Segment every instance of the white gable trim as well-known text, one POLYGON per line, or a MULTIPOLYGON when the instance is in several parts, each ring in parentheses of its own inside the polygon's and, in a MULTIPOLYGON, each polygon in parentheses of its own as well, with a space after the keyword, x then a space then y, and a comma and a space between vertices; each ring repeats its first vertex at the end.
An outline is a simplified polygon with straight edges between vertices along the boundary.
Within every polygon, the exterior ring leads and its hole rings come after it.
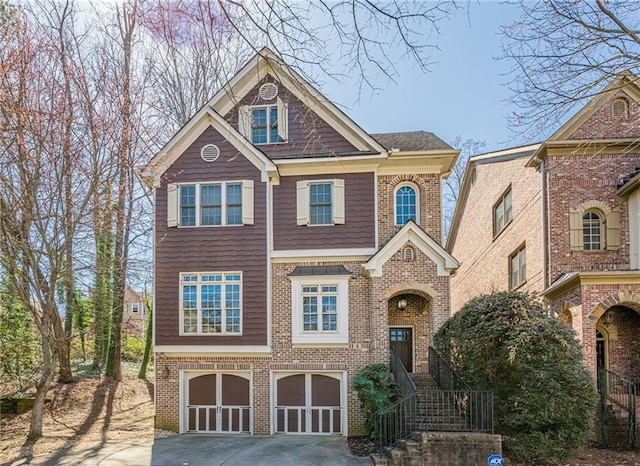
POLYGON ((166 171, 183 153, 210 125, 225 138, 255 166, 262 172, 262 181, 266 182, 271 178, 279 179, 278 170, 274 163, 245 138, 212 108, 205 106, 180 130, 150 162, 142 172, 142 176, 148 183, 156 187, 160 186, 161 177, 166 171))
POLYGON ((363 265, 363 271, 371 277, 381 277, 383 265, 410 240, 417 247, 436 264, 438 276, 449 276, 453 275, 459 266, 459 263, 441 246, 418 226, 412 221, 410 221, 402 227, 390 241, 363 265))
POLYGON ((220 115, 225 115, 235 107, 242 98, 266 76, 270 75, 283 84, 287 89, 348 141, 361 151, 374 151, 387 154, 387 150, 309 83, 268 48, 264 47, 209 101, 208 105, 214 108, 220 115))

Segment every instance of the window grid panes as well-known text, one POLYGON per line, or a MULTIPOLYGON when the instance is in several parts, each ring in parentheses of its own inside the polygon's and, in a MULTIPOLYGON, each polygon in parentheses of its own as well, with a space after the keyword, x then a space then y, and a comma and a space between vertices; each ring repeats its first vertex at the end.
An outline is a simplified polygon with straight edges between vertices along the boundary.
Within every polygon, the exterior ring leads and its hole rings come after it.
POLYGON ((303 328, 303 332, 326 333, 335 333, 338 329, 338 289, 337 285, 312 285, 302 287, 302 311, 303 317, 302 322, 303 328))
POLYGON ((242 207, 243 187, 242 182, 224 183, 215 183, 184 185, 180 186, 180 226, 209 226, 242 225, 242 207))
POLYGON ((415 189, 409 186, 401 186, 396 192, 396 225, 404 225, 410 220, 417 221, 417 197, 415 189))
POLYGON ((494 236, 501 232, 504 228, 512 219, 512 198, 511 189, 509 189, 501 198, 497 204, 495 205, 493 214, 494 218, 494 236))
POLYGON ((241 330, 241 274, 200 274, 198 275, 182 275, 182 300, 183 322, 183 334, 239 334, 241 330))
POLYGON ((242 224, 242 186, 239 184, 229 184, 227 187, 227 225, 238 225, 242 224))
POLYGON ((280 143, 285 141, 278 135, 278 108, 275 104, 271 106, 252 107, 251 114, 251 139, 254 144, 280 143))
POLYGON ((523 246, 510 257, 510 288, 512 289, 518 287, 526 281, 526 250, 524 246, 523 246))
POLYGON ((333 223, 332 212, 332 183, 317 183, 315 184, 309 184, 309 190, 310 200, 309 223, 312 225, 324 225, 333 223))
POLYGON ((196 191, 195 186, 181 186, 180 191, 180 207, 181 225, 186 226, 196 226, 196 191))
POLYGON ((596 212, 586 212, 583 216, 583 242, 584 250, 600 250, 602 242, 601 239, 601 218, 596 212))

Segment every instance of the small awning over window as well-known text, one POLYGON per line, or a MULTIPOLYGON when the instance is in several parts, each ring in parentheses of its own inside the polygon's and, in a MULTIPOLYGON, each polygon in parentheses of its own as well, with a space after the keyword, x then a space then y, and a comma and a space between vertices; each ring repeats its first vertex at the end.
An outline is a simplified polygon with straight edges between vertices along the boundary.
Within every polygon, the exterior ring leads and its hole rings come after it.
POLYGON ((330 276, 349 275, 353 275, 342 265, 337 265, 333 266, 297 266, 292 272, 288 274, 289 277, 294 276, 330 276))

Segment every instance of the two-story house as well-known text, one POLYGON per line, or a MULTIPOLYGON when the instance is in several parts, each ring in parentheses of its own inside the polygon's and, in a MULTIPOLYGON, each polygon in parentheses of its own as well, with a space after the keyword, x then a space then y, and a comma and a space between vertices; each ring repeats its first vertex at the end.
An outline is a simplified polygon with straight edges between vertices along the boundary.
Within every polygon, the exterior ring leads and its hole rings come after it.
POLYGON ((428 346, 436 329, 449 317, 449 278, 459 265, 441 246, 441 178, 449 172, 459 153, 427 131, 369 135, 268 49, 260 50, 165 146, 144 169, 144 178, 153 189, 155 212, 155 255, 154 318, 156 426, 180 432, 213 432, 342 434, 362 432, 361 404, 352 388, 352 377, 367 364, 389 361, 389 349, 393 347, 409 372, 426 372, 428 346))
POLYGON ((631 381, 640 376, 640 267, 638 257, 640 246, 640 110, 640 81, 630 73, 622 73, 547 140, 541 143, 472 157, 467 166, 446 249, 460 261, 458 272, 451 282, 453 312, 457 310, 473 297, 494 291, 515 289, 539 293, 548 301, 553 312, 573 328, 582 342, 585 362, 595 376, 597 369, 606 369, 631 381))

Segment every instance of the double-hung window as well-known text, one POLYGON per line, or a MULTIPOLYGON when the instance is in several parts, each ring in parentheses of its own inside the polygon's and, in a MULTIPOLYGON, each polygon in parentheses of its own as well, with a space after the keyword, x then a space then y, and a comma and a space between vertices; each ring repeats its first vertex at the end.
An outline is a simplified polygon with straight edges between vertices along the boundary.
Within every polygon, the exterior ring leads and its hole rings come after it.
POLYGON ((338 288, 337 284, 328 284, 326 285, 313 285, 303 286, 302 290, 303 302, 303 332, 312 332, 316 333, 333 332, 337 332, 337 310, 338 288))
POLYGON ((278 97, 275 104, 251 106, 241 106, 239 109, 239 121, 238 128, 240 133, 242 134, 254 144, 270 144, 283 143, 287 141, 288 133, 288 106, 278 97))
POLYGON ((331 180, 305 180, 297 182, 297 225, 332 225, 345 223, 345 184, 343 179, 333 179, 331 180))
POLYGON ((496 236, 512 221, 512 192, 510 186, 509 189, 503 194, 494 206, 493 211, 494 236, 496 236))
POLYGON ((348 281, 351 276, 345 275, 335 276, 289 276, 292 284, 292 343, 297 344, 319 345, 328 344, 348 344, 348 330, 349 326, 348 307, 348 281))
POLYGON ((225 272, 223 273, 184 273, 180 275, 181 327, 181 335, 194 334, 198 335, 213 334, 241 334, 242 298, 242 276, 240 272, 225 272))
POLYGON ((207 226, 228 226, 253 224, 253 196, 254 184, 252 180, 208 183, 169 184, 167 202, 168 226, 173 227, 177 226, 184 227, 207 226))
POLYGON ((515 289, 526 281, 526 250, 525 245, 523 245, 510 255, 509 259, 510 281, 510 289, 515 289))

